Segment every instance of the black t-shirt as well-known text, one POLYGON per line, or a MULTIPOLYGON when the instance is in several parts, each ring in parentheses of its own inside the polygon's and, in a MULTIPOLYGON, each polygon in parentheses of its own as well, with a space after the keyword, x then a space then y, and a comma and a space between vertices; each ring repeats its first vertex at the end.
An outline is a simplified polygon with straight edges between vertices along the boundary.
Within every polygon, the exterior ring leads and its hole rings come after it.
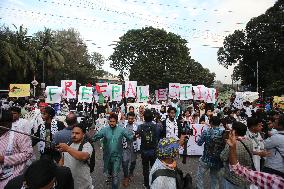
MULTIPOLYGON (((57 167, 55 172, 57 185, 55 188, 56 189, 74 189, 74 181, 70 169, 66 167, 57 167)), ((21 189, 23 185, 24 179, 24 175, 19 175, 8 182, 4 189, 21 189)))

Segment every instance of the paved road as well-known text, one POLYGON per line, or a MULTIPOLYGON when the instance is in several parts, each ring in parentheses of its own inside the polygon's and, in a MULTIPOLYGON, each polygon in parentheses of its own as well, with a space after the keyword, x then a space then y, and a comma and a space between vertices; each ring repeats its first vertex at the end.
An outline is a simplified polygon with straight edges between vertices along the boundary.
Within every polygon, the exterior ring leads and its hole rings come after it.
MULTIPOLYGON (((98 146, 98 141, 96 144, 96 167, 94 172, 92 175, 93 181, 95 188, 96 189, 107 189, 111 188, 111 186, 106 184, 105 181, 106 177, 103 174, 103 165, 102 154, 102 150, 100 150, 98 146)), ((195 156, 196 157, 188 157, 187 162, 185 165, 181 163, 181 159, 178 160, 178 167, 185 173, 190 173, 193 178, 193 182, 195 183, 195 179, 197 171, 198 165, 198 161, 199 157, 195 156)), ((143 189, 143 182, 142 167, 141 160, 140 156, 139 156, 134 174, 134 178, 130 185, 127 189, 143 189)), ((204 181, 205 185, 204 188, 209 188, 209 177, 207 173, 204 177, 204 181)), ((122 181, 123 177, 122 173, 121 172, 120 181, 122 181)), ((125 188, 121 184, 121 189, 125 188)))

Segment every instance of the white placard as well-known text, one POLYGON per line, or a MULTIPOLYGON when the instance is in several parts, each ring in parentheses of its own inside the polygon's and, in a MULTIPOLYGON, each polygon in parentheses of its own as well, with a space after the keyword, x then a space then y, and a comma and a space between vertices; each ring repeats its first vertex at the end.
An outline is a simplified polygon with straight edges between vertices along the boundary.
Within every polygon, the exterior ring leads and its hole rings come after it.
POLYGON ((180 100, 188 100, 193 99, 192 90, 192 85, 190 84, 180 84, 180 100))
POLYGON ((62 87, 54 86, 47 86, 45 92, 46 97, 45 102, 48 103, 59 103, 61 102, 62 92, 62 87))
POLYGON ((125 81, 125 96, 126 98, 133 97, 131 98, 136 98, 137 94, 136 96, 137 92, 136 94, 137 81, 125 81))
POLYGON ((71 99, 72 98, 76 98, 76 80, 61 80, 61 86, 63 90, 63 98, 71 99))
POLYGON ((78 98, 78 102, 81 102, 92 103, 93 93, 93 89, 92 87, 80 86, 79 91, 78 98))
POLYGON ((169 83, 169 98, 175 99, 179 99, 180 93, 180 83, 169 83))

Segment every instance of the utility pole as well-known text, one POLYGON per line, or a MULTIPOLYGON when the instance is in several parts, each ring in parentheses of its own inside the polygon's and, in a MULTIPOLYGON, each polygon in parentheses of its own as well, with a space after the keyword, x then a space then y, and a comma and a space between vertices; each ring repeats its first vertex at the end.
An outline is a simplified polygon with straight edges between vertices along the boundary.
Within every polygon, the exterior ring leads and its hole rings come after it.
POLYGON ((256 73, 257 77, 256 75, 257 79, 256 77, 257 81, 256 92, 258 92, 259 88, 259 75, 258 71, 259 67, 258 64, 258 60, 257 62, 256 69, 256 73))

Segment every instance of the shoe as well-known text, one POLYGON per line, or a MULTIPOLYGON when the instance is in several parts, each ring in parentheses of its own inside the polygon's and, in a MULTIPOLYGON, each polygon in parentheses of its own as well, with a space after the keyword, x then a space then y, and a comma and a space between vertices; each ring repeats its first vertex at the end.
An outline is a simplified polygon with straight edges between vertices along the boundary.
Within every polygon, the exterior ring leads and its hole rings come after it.
POLYGON ((128 187, 129 185, 129 178, 127 177, 123 179, 123 185, 124 187, 128 187))
POLYGON ((130 183, 133 179, 134 175, 132 174, 131 175, 130 173, 129 178, 130 183))

